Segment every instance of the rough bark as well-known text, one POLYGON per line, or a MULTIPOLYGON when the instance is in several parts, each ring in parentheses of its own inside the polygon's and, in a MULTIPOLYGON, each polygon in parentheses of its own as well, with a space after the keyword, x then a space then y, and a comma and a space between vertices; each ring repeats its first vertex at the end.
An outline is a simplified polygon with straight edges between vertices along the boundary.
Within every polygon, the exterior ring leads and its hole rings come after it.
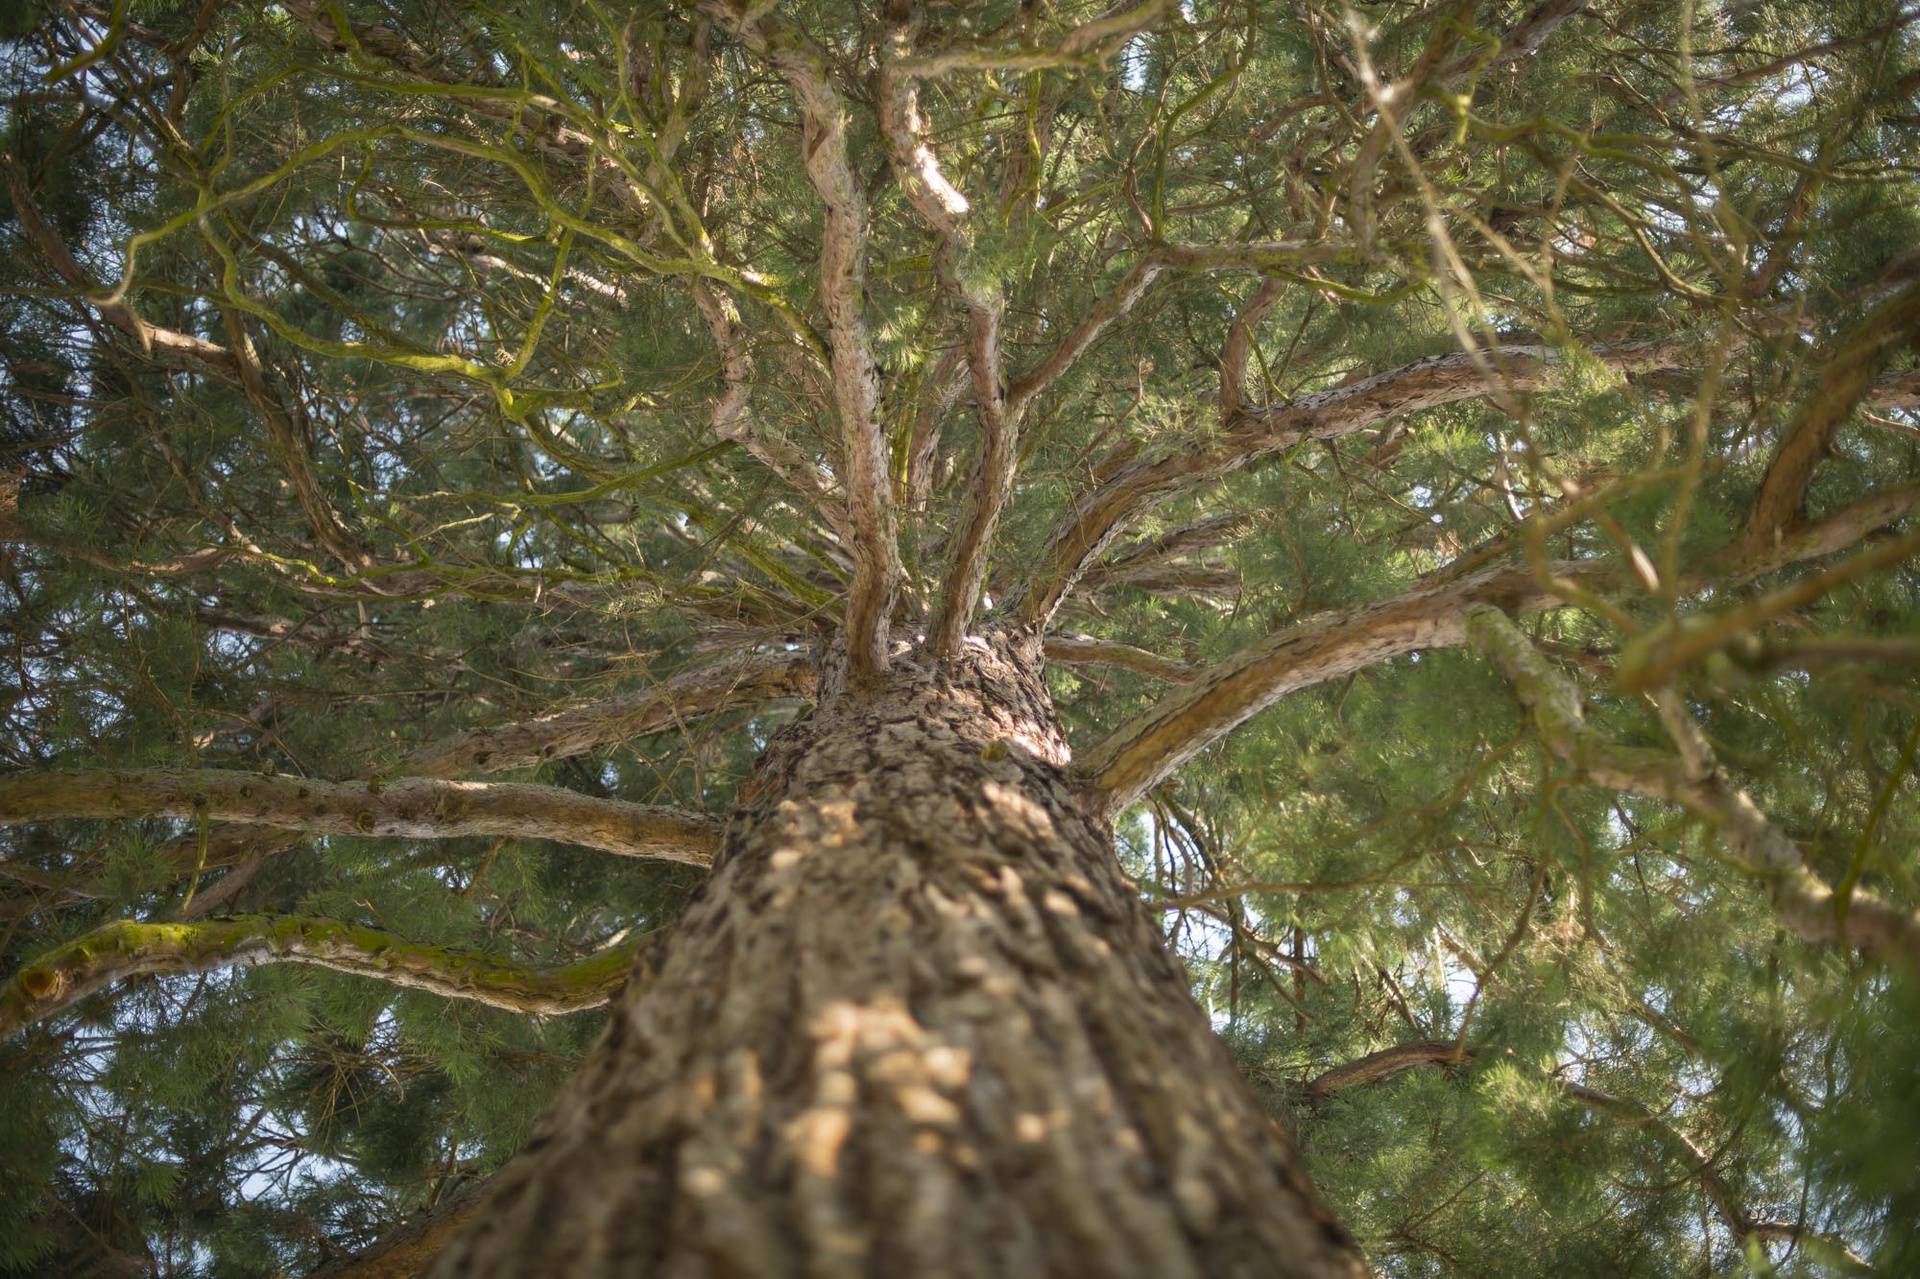
POLYGON ((1189 996, 1186 978, 1115 859, 1109 830, 1072 789, 1066 745, 1038 676, 1038 643, 969 639, 951 666, 897 655, 883 684, 827 678, 821 707, 777 739, 742 795, 714 874, 661 950, 653 979, 624 996, 603 1041, 436 1269, 435 1275, 1068 1276, 1354 1276, 1364 1271, 1353 1245, 1316 1204, 1288 1141, 1259 1107, 1189 996))
POLYGON ((603 1006, 626 981, 644 938, 608 948, 582 961, 549 970, 532 969, 508 960, 457 949, 418 944, 375 929, 316 917, 251 915, 196 923, 146 923, 116 920, 33 959, 0 988, 0 1039, 77 1003, 127 977, 158 973, 194 973, 265 963, 292 962, 377 978, 390 984, 528 1014, 565 1014, 603 1006))
POLYGON ((471 1218, 485 1198, 487 1182, 464 1186, 362 1250, 333 1260, 310 1272, 305 1279, 411 1279, 423 1273, 458 1230, 471 1218))
POLYGON ((530 784, 455 782, 408 778, 387 782, 333 782, 219 769, 132 769, 24 773, 0 777, 0 825, 73 818, 109 820, 156 816, 257 825, 320 834, 448 838, 473 835, 556 840, 626 856, 658 858, 705 866, 717 837, 716 824, 706 817, 674 809, 594 797, 556 787, 530 784))

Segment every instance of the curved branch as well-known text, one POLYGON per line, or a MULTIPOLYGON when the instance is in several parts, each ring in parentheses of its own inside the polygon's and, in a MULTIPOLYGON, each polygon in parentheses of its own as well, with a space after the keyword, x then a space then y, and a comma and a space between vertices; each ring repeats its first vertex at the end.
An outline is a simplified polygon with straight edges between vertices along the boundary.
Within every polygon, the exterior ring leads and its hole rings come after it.
POLYGON ((1047 68, 1097 65, 1166 12, 1171 0, 1147 0, 1129 5, 1124 0, 1112 10, 1070 31, 1051 47, 1006 46, 985 42, 958 44, 915 58, 903 60, 900 67, 905 75, 920 78, 936 78, 961 70, 1033 71, 1047 68))
POLYGON ((1169 567, 1177 557, 1217 547, 1232 541, 1255 523, 1255 517, 1249 513, 1237 512, 1208 518, 1123 547, 1088 570, 1082 580, 1089 586, 1118 582, 1133 582, 1169 567))
POLYGON ((748 412, 753 370, 739 311, 730 297, 698 278, 690 283, 692 297, 721 356, 724 388, 711 409, 710 420, 714 436, 739 445, 808 500, 811 506, 837 534, 844 533, 836 506, 830 502, 818 468, 793 445, 755 429, 748 412))
POLYGON ((1831 447, 1834 434, 1862 401, 1878 390, 1874 377, 1886 357, 1920 330, 1920 282, 1912 282, 1881 303, 1837 342, 1823 363, 1814 388, 1790 422, 1764 476, 1742 535, 1741 546, 1748 555, 1761 554, 1795 525, 1815 468, 1831 447))
POLYGON ((1325 613, 1277 633, 1197 676, 1096 746, 1078 761, 1078 770, 1110 813, 1128 806, 1204 748, 1289 693, 1331 680, 1411 651, 1458 646, 1465 642, 1465 609, 1471 603, 1498 601, 1514 609, 1538 607, 1555 600, 1526 569, 1498 568, 1438 587, 1422 588, 1382 603, 1325 613))
POLYGON ((1327 263, 1351 254, 1351 247, 1328 239, 1224 244, 1162 244, 1142 255, 1110 290, 1094 302, 1054 348, 1008 386, 1008 402, 1020 412, 1062 377, 1111 325, 1129 313, 1159 276, 1169 271, 1208 272, 1232 270, 1277 271, 1327 263))
POLYGON ((27 175, 11 154, 0 154, 0 166, 22 230, 56 273, 102 319, 129 334, 145 353, 169 360, 187 362, 230 374, 238 371, 233 351, 204 339, 149 323, 126 301, 98 298, 94 280, 74 257, 56 230, 44 220, 28 184, 27 175))
POLYGON ((547 760, 570 757, 634 738, 671 729, 690 719, 764 702, 813 696, 817 681, 816 669, 807 653, 754 653, 681 672, 652 687, 597 703, 495 728, 475 729, 416 749, 398 765, 398 770, 413 776, 450 777, 463 772, 492 773, 532 767, 547 760))
POLYGON ((638 955, 657 935, 651 934, 607 948, 573 964, 545 971, 465 950, 411 943, 386 932, 328 919, 297 916, 248 915, 195 923, 113 922, 28 961, 0 990, 0 1040, 124 979, 138 975, 194 973, 272 962, 302 963, 378 979, 397 986, 481 1003, 508 1011, 545 1015, 565 1014, 603 1006, 624 985, 638 955))
POLYGON ((1307 1095, 1314 1100, 1322 1100, 1346 1088, 1373 1083, 1421 1066, 1430 1065, 1456 1065, 1474 1058, 1473 1050, 1454 1041, 1421 1041, 1387 1048, 1332 1068, 1311 1080, 1306 1086, 1307 1095))
POLYGON ((848 542, 855 568, 846 606, 848 651, 855 674, 872 675, 888 666, 887 628, 901 567, 885 437, 880 420, 880 384, 864 304, 868 222, 862 183, 848 155, 846 107, 832 80, 825 53, 799 29, 754 5, 737 10, 731 0, 703 0, 702 8, 757 55, 767 58, 786 80, 802 116, 804 170, 826 209, 820 252, 820 300, 828 318, 832 383, 841 441, 841 473, 846 491, 848 542))
MULTIPOLYGON (((1770 1241, 1814 1241, 1839 1254, 1849 1266, 1864 1270, 1867 1263, 1842 1240, 1795 1223, 1757 1217, 1747 1211, 1714 1164, 1713 1158, 1669 1121, 1635 1101, 1556 1076, 1547 1076, 1567 1099, 1596 1112, 1606 1113, 1648 1133, 1692 1174, 1717 1215, 1738 1240, 1754 1237, 1770 1241)), ((1325 1071, 1305 1085, 1308 1097, 1319 1102, 1347 1088, 1373 1083, 1422 1066, 1450 1067, 1475 1059, 1476 1050, 1455 1041, 1422 1041, 1390 1047, 1325 1071)))
POLYGON ((70 818, 114 820, 154 816, 260 825, 315 834, 447 838, 472 835, 555 840, 621 855, 707 865, 719 841, 719 822, 684 811, 593 797, 553 786, 405 778, 385 783, 339 783, 216 769, 139 769, 25 773, 0 777, 0 826, 70 818))
POLYGON ((23 229, 57 274, 90 309, 134 338, 144 353, 166 361, 236 377, 248 401, 266 426, 271 448, 287 473, 298 503, 319 541, 351 570, 364 569, 371 563, 323 492, 294 414, 268 381, 265 369, 237 313, 222 312, 231 343, 228 347, 149 323, 129 303, 100 295, 95 283, 37 208, 25 174, 10 156, 0 156, 0 166, 23 229))
MULTIPOLYGON (((1383 602, 1320 614, 1261 640, 1190 680, 1078 759, 1077 769, 1111 812, 1130 804, 1197 753, 1285 695, 1410 652, 1459 646, 1467 642, 1466 615, 1472 605, 1492 605, 1510 613, 1552 607, 1565 603, 1533 570, 1495 565, 1458 578, 1440 574, 1435 581, 1383 602)), ((1728 550, 1712 560, 1722 583, 1740 583, 1784 566, 1836 552, 1920 508, 1920 486, 1905 486, 1870 496, 1788 536, 1755 560, 1739 560, 1728 550)), ((1610 560, 1551 562, 1548 573, 1559 582, 1589 582, 1620 571, 1610 560)))
POLYGON ((1634 639, 1620 659, 1617 682, 1624 691, 1641 691, 1666 682, 1677 671, 1754 633, 1769 621, 1818 600, 1848 581, 1901 564, 1920 551, 1920 528, 1862 551, 1818 574, 1799 580, 1735 607, 1710 614, 1689 617, 1677 625, 1669 623, 1634 639))

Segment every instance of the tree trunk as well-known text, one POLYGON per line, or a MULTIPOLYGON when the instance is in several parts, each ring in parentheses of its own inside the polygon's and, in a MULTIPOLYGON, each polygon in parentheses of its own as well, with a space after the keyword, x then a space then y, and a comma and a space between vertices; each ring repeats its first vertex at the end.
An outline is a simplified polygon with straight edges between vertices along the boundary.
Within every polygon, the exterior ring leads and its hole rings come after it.
POLYGON ((1317 1204, 1287 1138, 1262 1111, 1190 997, 1187 981, 1115 858, 1110 830, 1069 784, 1067 747, 1040 679, 1038 643, 970 638, 947 664, 900 657, 875 688, 825 678, 817 711, 776 739, 745 788, 709 882, 617 1006, 609 1032, 435 1271, 439 1276, 1349 1276, 1364 1273, 1353 1244, 1317 1204))

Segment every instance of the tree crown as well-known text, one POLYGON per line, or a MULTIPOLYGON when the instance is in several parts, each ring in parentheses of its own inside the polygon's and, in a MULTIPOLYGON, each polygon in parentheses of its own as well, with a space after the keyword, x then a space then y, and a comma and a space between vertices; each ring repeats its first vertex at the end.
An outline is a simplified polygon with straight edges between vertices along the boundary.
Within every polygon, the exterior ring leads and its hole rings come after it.
POLYGON ((0 302, 5 324, 0 905, 9 1086, 0 1097, 0 1271, 294 1273, 352 1248, 503 1161, 595 1032, 594 1008, 689 897, 758 749, 817 692, 816 654, 834 646, 859 680, 990 627, 1040 636, 1079 774, 1245 1070, 1296 1127, 1327 1196, 1385 1274, 1681 1274, 1748 1261, 1799 1273, 1912 1263, 1915 1012, 1919 580, 1916 13, 1889 3, 989 3, 192 5, 19 4, 5 20, 0 302))

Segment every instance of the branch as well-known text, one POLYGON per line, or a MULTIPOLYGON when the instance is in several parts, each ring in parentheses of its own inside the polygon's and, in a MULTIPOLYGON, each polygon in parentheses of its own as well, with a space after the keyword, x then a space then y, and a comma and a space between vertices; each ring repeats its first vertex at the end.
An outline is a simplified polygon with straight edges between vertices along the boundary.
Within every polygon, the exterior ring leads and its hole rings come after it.
POLYGON ((177 577, 211 572, 235 558, 240 552, 226 547, 202 547, 166 560, 146 561, 122 559, 87 544, 48 535, 21 525, 6 508, 0 507, 0 545, 11 544, 37 547, 69 559, 124 576, 177 577))
POLYGON ((187 362, 228 373, 237 372, 233 353, 216 343, 148 323, 124 300, 97 299, 94 282, 39 211, 23 170, 11 154, 0 154, 0 163, 18 220, 27 236, 54 270, 101 318, 131 335, 143 352, 170 360, 187 362))
POLYGON ((1221 359, 1221 411, 1224 416, 1230 416, 1246 402, 1244 386, 1247 367, 1254 343, 1254 334, 1259 322, 1284 293, 1285 281, 1271 276, 1262 280, 1252 296, 1241 308, 1230 327, 1221 359))
POLYGON ((709 818, 673 809, 593 797, 555 787, 529 784, 460 782, 405 778, 383 784, 330 782, 218 769, 134 769, 19 773, 0 777, 0 826, 70 818, 107 820, 155 817, 232 822, 329 835, 396 836, 431 839, 478 835, 554 840, 626 856, 656 858, 705 867, 719 841, 719 824, 709 818))
POLYGON ((1128 40, 1160 18, 1168 8, 1171 0, 1147 0, 1129 7, 1123 2, 1105 14, 1071 31, 1050 47, 1013 46, 982 43, 955 45, 918 57, 902 59, 898 65, 904 75, 924 79, 937 78, 961 70, 1033 71, 1051 68, 1096 66, 1118 51, 1128 40))
POLYGON ((1586 724, 1582 695, 1499 609, 1478 605, 1467 611, 1470 641, 1502 670, 1527 708, 1544 743, 1596 785, 1681 805, 1712 823, 1733 855, 1751 872, 1766 878, 1776 915, 1787 929, 1811 943, 1848 945, 1870 954, 1891 955, 1920 968, 1920 916, 1856 888, 1843 900, 1806 866, 1799 845, 1774 826, 1747 793, 1722 775, 1699 750, 1683 754, 1616 746, 1586 724))
POLYGON ((1618 686, 1627 691, 1642 691, 1666 683, 1676 671, 1752 635, 1767 622, 1812 603, 1848 581, 1901 564, 1920 551, 1920 528, 1856 554, 1816 575, 1809 576, 1730 609, 1671 621, 1634 639, 1622 655, 1617 675, 1618 686))
POLYGON ((1920 410, 1920 371, 1906 371, 1882 376, 1869 386, 1864 397, 1864 402, 1878 408, 1911 411, 1920 410))
MULTIPOLYGON (((1460 646, 1467 642, 1466 615, 1470 607, 1484 603, 1512 613, 1559 606, 1566 601, 1530 569, 1493 565, 1461 577, 1447 576, 1384 602, 1320 614, 1274 634, 1200 674, 1080 757, 1077 768, 1111 813, 1129 805, 1203 749, 1285 695, 1410 652, 1460 646)), ((1786 565, 1830 554, 1920 508, 1920 486, 1905 486, 1865 499, 1789 536, 1758 559, 1742 561, 1725 552, 1707 562, 1721 584, 1738 584, 1786 565)), ((1594 559, 1548 563, 1547 578, 1557 582, 1593 582, 1621 571, 1611 560, 1594 559)), ((1867 554, 1885 558, 1904 543, 1892 542, 1867 554)))
POLYGON ((413 1279, 426 1273, 433 1260, 484 1203, 492 1181, 472 1180, 442 1197, 439 1202, 405 1220, 367 1246, 351 1254, 335 1258, 307 1274, 304 1279, 413 1279))
POLYGON ((1823 363, 1814 389, 1793 417, 1767 469, 1742 535, 1741 546, 1749 556, 1761 553, 1796 524, 1802 502, 1817 465, 1831 447, 1834 434, 1865 398, 1888 390, 1875 382, 1875 375, 1886 356, 1920 330, 1920 282, 1913 282, 1891 295, 1848 332, 1823 363))
POLYGON ((1382 603, 1324 613, 1277 633, 1199 675, 1096 746, 1078 761, 1078 770, 1110 813, 1128 806, 1203 749, 1288 693, 1335 679, 1391 657, 1414 651, 1459 646, 1465 642, 1465 610, 1471 603, 1497 601, 1510 608, 1540 607, 1555 600, 1525 569, 1498 568, 1438 587, 1418 589, 1382 603))
POLYGON ((816 670, 808 653, 754 653, 681 672, 649 688, 587 706, 504 726, 472 730, 416 749, 397 766, 399 771, 415 776, 449 777, 466 772, 492 773, 528 768, 548 760, 565 758, 683 725, 689 719, 774 700, 811 697, 817 684, 816 670))
POLYGON ((469 1180, 356 1252, 336 1258, 307 1273, 304 1279, 415 1279, 426 1274, 434 1259, 485 1202, 492 1185, 491 1180, 469 1180))
POLYGON ((269 441, 287 474, 298 504, 321 544, 351 570, 365 570, 373 561, 345 527, 322 491, 293 413, 271 385, 238 312, 222 311, 231 346, 225 346, 148 323, 127 302, 100 295, 93 280, 37 209, 23 171, 10 156, 0 156, 9 192, 27 236, 71 289, 105 320, 129 333, 147 355, 237 378, 245 396, 267 428, 269 441))
MULTIPOLYGON (((639 212, 656 212, 648 192, 602 150, 600 143, 590 134, 565 121, 554 102, 504 89, 497 98, 474 90, 490 85, 483 75, 449 69, 403 34, 383 26, 356 27, 345 18, 344 7, 313 0, 287 0, 284 9, 330 50, 353 54, 373 65, 383 64, 411 80, 471 90, 459 96, 463 111, 519 129, 544 158, 583 167, 606 177, 625 204, 639 212)), ((656 144, 666 153, 672 142, 664 129, 656 144)))
POLYGON ((1082 579, 1088 583, 1134 581, 1144 574, 1165 566, 1176 557, 1217 547, 1233 540, 1254 524, 1256 518, 1250 513, 1240 512, 1211 517, 1120 549, 1090 569, 1082 579))
POLYGON ((802 115, 802 153, 808 178, 827 209, 821 239, 820 300, 828 318, 832 383, 841 441, 841 472, 846 490, 848 538, 855 569, 846 606, 848 653, 855 674, 872 676, 888 666, 887 627, 901 569, 886 442, 879 415, 880 383, 864 312, 867 212, 862 183, 848 156, 846 107, 833 85, 825 53, 798 28, 775 16, 757 14, 760 5, 737 11, 730 0, 703 0, 702 8, 757 55, 767 58, 786 80, 802 115))
MULTIPOLYGON (((1087 569, 1124 527, 1154 503, 1223 478, 1256 461, 1307 440, 1331 441, 1367 429, 1386 419, 1493 394, 1517 394, 1544 386, 1564 361, 1560 352, 1542 344, 1515 344, 1497 352, 1455 353, 1431 357, 1356 382, 1268 407, 1241 407, 1228 415, 1221 432, 1208 440, 1187 442, 1130 464, 1075 502, 1055 530, 1030 587, 1012 608, 1023 625, 1044 626, 1087 569)), ((1692 359, 1691 342, 1664 339, 1590 348, 1587 355, 1622 373, 1679 367, 1692 359)))
POLYGON ((1107 294, 1098 299, 1050 352, 1008 387, 1008 402, 1020 412, 1058 381, 1113 323, 1127 315, 1159 276, 1168 271, 1210 272, 1227 270, 1278 271, 1330 262, 1351 254, 1351 248, 1336 241, 1316 240, 1213 245, 1163 243, 1138 259, 1107 294))
MULTIPOLYGON (((1847 1264, 1865 1271, 1867 1263, 1839 1238, 1807 1229, 1796 1223, 1758 1218, 1747 1211, 1705 1151, 1667 1120, 1640 1103, 1556 1076, 1547 1076, 1567 1099, 1592 1110, 1607 1113, 1647 1132, 1692 1173, 1715 1212, 1739 1241, 1752 1236, 1771 1241, 1811 1240, 1841 1255, 1847 1264)), ((1328 1070, 1305 1085, 1308 1096, 1317 1102, 1347 1088, 1373 1083, 1422 1066, 1454 1066, 1475 1059, 1476 1050, 1454 1041, 1423 1041, 1391 1047, 1328 1070)))
POLYGON ((940 658, 954 654, 968 629, 984 583, 988 550, 1001 513, 1011 495, 1018 458, 1019 412, 1009 410, 1001 367, 1001 325, 1005 299, 998 282, 981 279, 974 258, 974 237, 969 223, 970 201, 945 177, 927 136, 915 79, 901 69, 921 26, 921 15, 913 0, 893 0, 886 56, 879 71, 878 114, 892 169, 911 205, 940 239, 934 262, 942 286, 966 310, 968 330, 966 353, 975 403, 982 430, 982 446, 969 509, 952 544, 949 568, 929 633, 931 654, 940 658))
POLYGON ((287 474, 299 506, 321 544, 351 570, 365 570, 374 561, 351 535, 322 491, 304 442, 304 432, 280 395, 272 388, 239 312, 223 308, 223 318, 230 338, 233 366, 247 400, 265 424, 271 448, 287 474))
POLYGON ((1186 683, 1200 673, 1199 669, 1187 663, 1174 660, 1128 644, 1075 633, 1055 633, 1044 638, 1043 651, 1047 660, 1068 665, 1079 664, 1110 665, 1172 683, 1186 683))
POLYGON ((1506 65, 1532 57, 1559 26, 1587 10, 1590 0, 1546 0, 1502 35, 1499 48, 1489 58, 1485 53, 1469 54, 1438 73, 1437 84, 1451 89, 1462 78, 1476 70, 1506 65))
POLYGON ((1346 1088, 1374 1083, 1423 1065, 1456 1065, 1472 1059, 1474 1051, 1454 1041, 1421 1041, 1388 1048, 1332 1068, 1311 1080, 1306 1086, 1307 1095, 1314 1100, 1322 1100, 1346 1088))
POLYGON ((703 280, 691 281, 692 296, 721 355, 724 389, 711 408, 710 421, 715 436, 737 444, 804 496, 837 534, 844 534, 835 506, 829 499, 818 469, 801 451, 785 441, 768 437, 753 428, 748 412, 753 372, 738 308, 730 298, 703 280))
POLYGON ((603 1006, 625 983, 637 957, 657 933, 604 949, 578 962, 550 970, 530 969, 511 961, 463 950, 412 943, 378 930, 318 917, 249 915, 189 924, 111 923, 46 952, 23 966, 0 990, 0 1041, 126 978, 148 974, 198 973, 264 963, 293 962, 379 979, 390 984, 527 1014, 565 1014, 603 1006))

